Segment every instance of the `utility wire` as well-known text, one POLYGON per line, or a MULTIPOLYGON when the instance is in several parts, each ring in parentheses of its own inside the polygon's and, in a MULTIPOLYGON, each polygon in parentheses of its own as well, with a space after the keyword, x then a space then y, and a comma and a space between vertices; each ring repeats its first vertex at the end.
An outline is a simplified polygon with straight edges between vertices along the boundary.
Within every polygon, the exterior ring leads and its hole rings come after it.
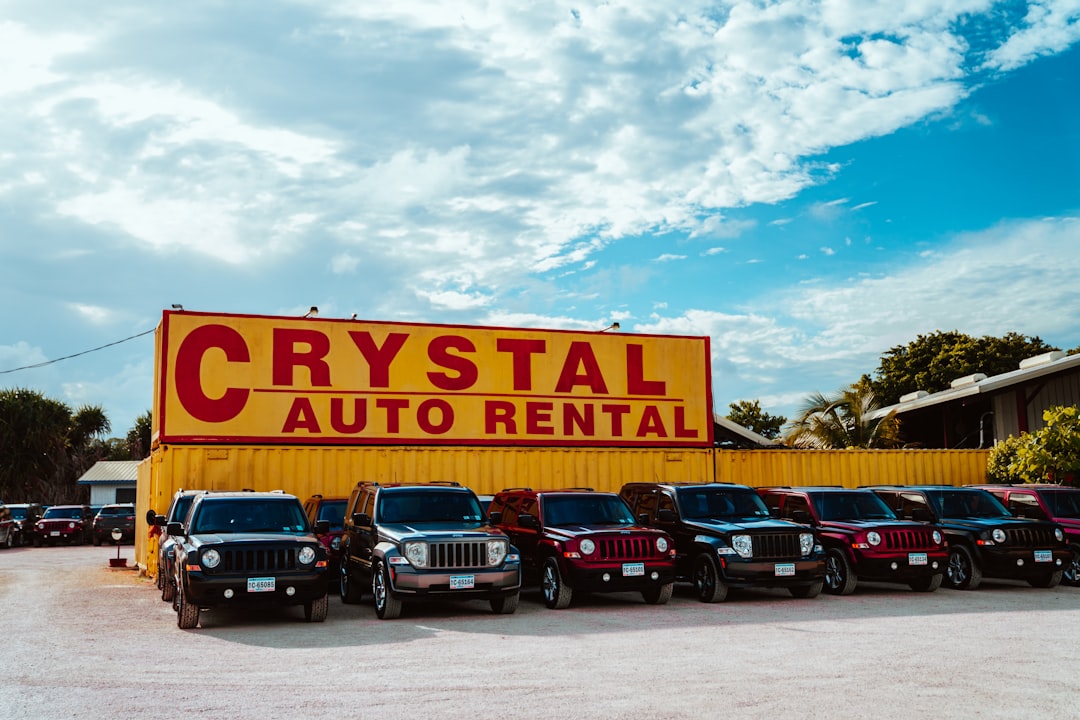
POLYGON ((4 370, 0 370, 0 375, 7 374, 23 370, 42 367, 62 361, 88 354, 138 338, 154 332, 156 328, 151 329, 132 336, 81 352, 35 364, 4 370))

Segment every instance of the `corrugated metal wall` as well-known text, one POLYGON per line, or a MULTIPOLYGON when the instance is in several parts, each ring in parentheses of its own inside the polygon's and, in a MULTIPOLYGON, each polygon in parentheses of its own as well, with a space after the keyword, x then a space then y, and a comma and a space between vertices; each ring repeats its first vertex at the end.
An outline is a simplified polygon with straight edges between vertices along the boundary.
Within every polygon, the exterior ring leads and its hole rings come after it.
POLYGON ((176 489, 237 490, 247 488, 260 491, 282 489, 304 499, 313 494, 347 495, 358 481, 399 482, 453 479, 481 494, 491 494, 506 487, 527 486, 539 489, 584 486, 616 492, 627 481, 677 482, 714 480, 752 485, 810 485, 921 484, 942 483, 959 485, 984 482, 988 450, 846 450, 828 451, 784 450, 723 450, 564 448, 388 447, 339 448, 267 446, 219 447, 176 445, 159 448, 139 465, 137 511, 136 556, 144 566, 154 562, 144 516, 148 508, 164 514, 176 489))

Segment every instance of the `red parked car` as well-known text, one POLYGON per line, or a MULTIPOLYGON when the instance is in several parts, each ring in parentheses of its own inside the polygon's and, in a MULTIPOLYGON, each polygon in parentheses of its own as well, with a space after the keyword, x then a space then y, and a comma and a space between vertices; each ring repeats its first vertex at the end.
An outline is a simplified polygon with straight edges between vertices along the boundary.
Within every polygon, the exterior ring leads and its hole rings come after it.
POLYGON ((55 505, 46 509, 41 519, 36 523, 34 531, 34 545, 37 546, 63 543, 68 544, 82 544, 92 539, 94 514, 89 505, 55 505))

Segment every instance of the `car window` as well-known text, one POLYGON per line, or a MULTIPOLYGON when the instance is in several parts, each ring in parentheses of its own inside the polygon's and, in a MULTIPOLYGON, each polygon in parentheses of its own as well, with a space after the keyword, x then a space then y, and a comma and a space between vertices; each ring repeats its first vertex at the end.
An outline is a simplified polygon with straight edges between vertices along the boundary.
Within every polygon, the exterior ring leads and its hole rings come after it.
POLYGON ((618 496, 582 493, 572 495, 546 496, 543 501, 544 524, 548 526, 587 525, 632 525, 635 521, 628 507, 618 496))
POLYGON ((81 519, 83 511, 81 507, 52 507, 45 511, 44 517, 52 519, 81 519))
POLYGON ((927 495, 940 511, 939 516, 944 517, 991 518, 1010 516, 1010 514, 998 499, 989 493, 981 490, 948 489, 944 490, 927 490, 927 495))
POLYGON ((309 526, 300 504, 295 502, 251 498, 253 499, 228 499, 204 501, 197 511, 192 532, 196 533, 287 532, 307 532, 309 526))
POLYGON ((316 520, 324 520, 329 522, 331 530, 339 530, 343 529, 344 523, 344 516, 346 501, 342 500, 340 501, 324 501, 320 504, 317 515, 316 520))
POLYGON ((382 492, 378 503, 377 512, 381 522, 388 523, 448 522, 455 521, 479 522, 483 516, 483 512, 477 499, 471 493, 459 492, 414 491, 382 492))
POLYGON ((815 498, 815 504, 818 510, 818 515, 821 520, 890 520, 897 517, 877 495, 867 492, 826 492, 818 494, 815 498))
MULTIPOLYGON (((1037 498, 1033 495, 1026 493, 1014 492, 1009 495, 1007 506, 1009 511, 1018 516, 1036 519, 1046 519, 1046 515, 1040 506, 1037 498)), ((995 495, 1000 501, 1000 496, 995 495)))
POLYGON ((797 512, 804 512, 812 516, 810 505, 805 497, 798 495, 787 495, 785 499, 783 510, 783 517, 790 518, 797 512))
POLYGON ((769 510, 758 494, 754 491, 734 488, 694 488, 679 490, 679 502, 683 517, 690 519, 704 519, 708 518, 731 519, 764 518, 769 516, 769 510))
POLYGON ((1042 496, 1054 517, 1069 518, 1080 518, 1080 490, 1053 490, 1042 494, 1042 496))

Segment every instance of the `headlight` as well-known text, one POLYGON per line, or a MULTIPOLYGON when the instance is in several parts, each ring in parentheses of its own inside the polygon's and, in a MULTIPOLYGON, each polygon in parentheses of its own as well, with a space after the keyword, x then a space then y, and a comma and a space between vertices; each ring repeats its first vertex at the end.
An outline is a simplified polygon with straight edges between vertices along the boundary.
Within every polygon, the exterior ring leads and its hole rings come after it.
POLYGON ((414 567, 423 568, 427 567, 428 557, 428 548, 426 542, 420 542, 415 541, 404 543, 403 548, 405 557, 414 567))
POLYGON ((76 523, 72 522, 69 522, 68 527, 69 529, 73 529, 76 528, 76 523))
POLYGON ((1060 542, 1064 540, 1064 534, 1062 528, 1055 528, 1054 533, 1056 540, 1060 542))
POLYGON ((932 539, 935 544, 942 544, 943 540, 943 537, 940 531, 934 530, 932 534, 932 539))
POLYGON ((801 552, 802 556, 806 556, 810 555, 814 548, 814 538, 812 533, 800 533, 799 538, 801 552))
POLYGON ((995 528, 991 534, 993 541, 1000 544, 1006 542, 1006 534, 1004 530, 1000 528, 995 528))
MULTIPOLYGON (((504 540, 499 540, 493 539, 487 541, 487 552, 488 566, 492 567, 500 565, 505 558, 508 552, 508 542, 504 540)), ((592 542, 590 541, 582 541, 585 542, 592 542)))
POLYGON ((330 546, 335 551, 340 549, 341 543, 341 536, 336 536, 331 539, 330 546))
POLYGON ((207 569, 214 569, 221 563, 221 557, 218 551, 214 549, 208 549, 202 553, 201 560, 201 564, 207 569))
POLYGON ((750 536, 746 535, 736 535, 732 537, 732 546, 738 554, 741 557, 745 559, 752 557, 752 540, 750 536))
POLYGON ((586 555, 591 555, 595 550, 595 543, 590 539, 583 539, 580 543, 579 547, 581 552, 586 555))
POLYGON ((881 538, 880 534, 876 531, 870 531, 867 535, 867 541, 871 546, 876 546, 881 544, 881 538))
POLYGON ((668 541, 665 537, 661 537, 656 540, 656 546, 657 550, 661 553, 666 553, 668 549, 669 545, 668 541))
POLYGON ((316 557, 316 552, 314 548, 310 546, 303 546, 300 550, 297 557, 299 562, 304 565, 308 565, 314 562, 316 557))

